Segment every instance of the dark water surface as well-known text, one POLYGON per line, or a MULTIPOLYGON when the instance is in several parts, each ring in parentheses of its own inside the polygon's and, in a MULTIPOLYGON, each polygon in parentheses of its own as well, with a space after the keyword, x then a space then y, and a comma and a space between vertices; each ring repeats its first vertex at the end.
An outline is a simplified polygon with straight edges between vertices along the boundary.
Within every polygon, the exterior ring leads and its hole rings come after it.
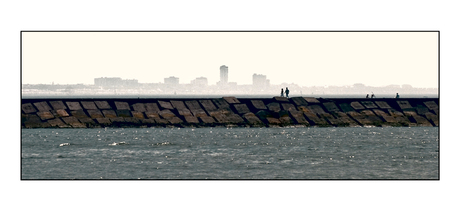
POLYGON ((21 155, 22 179, 439 179, 439 160, 438 135, 439 127, 383 127, 367 128, 363 127, 349 128, 311 128, 152 128, 112 128, 90 129, 23 129, 21 155))

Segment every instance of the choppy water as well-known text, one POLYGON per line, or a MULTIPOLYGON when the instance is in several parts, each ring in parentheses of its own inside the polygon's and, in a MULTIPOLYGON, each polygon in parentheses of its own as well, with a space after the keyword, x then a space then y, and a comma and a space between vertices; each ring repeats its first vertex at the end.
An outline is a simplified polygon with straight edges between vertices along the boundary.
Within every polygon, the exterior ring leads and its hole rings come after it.
POLYGON ((140 128, 64 129, 22 129, 22 152, 21 167, 22 179, 439 179, 439 168, 438 127, 433 127, 337 128, 310 128, 140 128))

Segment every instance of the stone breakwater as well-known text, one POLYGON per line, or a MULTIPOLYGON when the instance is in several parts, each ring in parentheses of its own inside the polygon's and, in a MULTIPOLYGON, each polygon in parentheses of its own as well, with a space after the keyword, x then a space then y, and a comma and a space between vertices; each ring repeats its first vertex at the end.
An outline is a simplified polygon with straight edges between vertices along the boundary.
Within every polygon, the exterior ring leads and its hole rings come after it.
POLYGON ((21 128, 88 128, 111 127, 280 127, 289 126, 302 127, 317 126, 322 127, 385 126, 439 126, 439 98, 401 98, 397 99, 381 98, 370 99, 366 98, 324 98, 301 97, 246 98, 224 97, 223 98, 191 99, 145 99, 104 99, 87 98, 83 99, 21 99, 21 128))

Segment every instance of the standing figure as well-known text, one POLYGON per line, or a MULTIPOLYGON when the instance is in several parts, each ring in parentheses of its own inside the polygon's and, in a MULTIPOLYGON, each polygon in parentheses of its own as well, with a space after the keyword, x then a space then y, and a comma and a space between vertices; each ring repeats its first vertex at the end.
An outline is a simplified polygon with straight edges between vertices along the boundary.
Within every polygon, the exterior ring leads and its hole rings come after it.
POLYGON ((289 91, 287 86, 285 92, 286 93, 286 97, 289 98, 289 91))
POLYGON ((368 95, 367 93, 366 98, 369 98, 369 94, 368 95))
POLYGON ((396 94, 396 98, 399 98, 399 94, 397 92, 396 94))
POLYGON ((374 92, 373 94, 372 92, 371 98, 375 98, 374 92))
POLYGON ((282 87, 281 92, 281 97, 284 97, 284 92, 282 87))

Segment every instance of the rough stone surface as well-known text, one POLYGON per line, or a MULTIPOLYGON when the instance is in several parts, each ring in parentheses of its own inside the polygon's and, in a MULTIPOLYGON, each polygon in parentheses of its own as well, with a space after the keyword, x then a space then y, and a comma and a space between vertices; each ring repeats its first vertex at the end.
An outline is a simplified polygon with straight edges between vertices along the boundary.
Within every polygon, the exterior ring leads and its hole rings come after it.
POLYGON ((147 115, 147 118, 160 118, 160 114, 159 116, 158 112, 156 112, 146 111, 145 114, 146 117, 147 115))
POLYGON ((81 101, 81 103, 84 109, 97 109, 97 108, 94 102, 92 101, 81 101))
POLYGON ((405 109, 412 108, 412 107, 408 101, 397 101, 397 102, 400 107, 400 108, 404 110, 405 109))
POLYGON ((237 98, 233 97, 223 97, 223 98, 227 103, 231 104, 240 103, 240 102, 237 98))
POLYGON ((130 110, 116 110, 117 116, 120 117, 132 117, 131 112, 130 110))
POLYGON ((327 102, 323 103, 323 105, 326 109, 327 110, 330 112, 339 112, 340 110, 336 105, 334 102, 327 102))
POLYGON ((351 102, 350 105, 353 109, 357 110, 361 110, 366 108, 358 102, 354 101, 356 102, 351 102))
POLYGON ((198 101, 194 100, 190 100, 192 101, 185 101, 185 103, 189 109, 195 117, 207 116, 206 112, 202 109, 198 101))
POLYGON ((117 115, 115 111, 113 110, 102 110, 102 112, 106 118, 113 118, 117 117, 117 115))
POLYGON ((169 119, 177 116, 172 112, 171 111, 171 110, 166 109, 161 111, 160 110, 159 115, 165 119, 169 119))
POLYGON ((285 97, 273 97, 274 100, 280 102, 289 102, 289 99, 285 97))
POLYGON ((72 126, 68 125, 61 120, 62 119, 57 118, 55 119, 51 119, 47 121, 52 127, 67 128, 71 127, 72 126))
POLYGON ((326 113, 322 108, 321 106, 317 105, 311 105, 306 107, 311 111, 316 114, 322 114, 326 113))
POLYGON ((112 109, 110 105, 109 105, 107 101, 94 101, 94 102, 97 106, 99 109, 112 109))
POLYGON ((262 100, 251 100, 251 102, 255 109, 261 110, 266 109, 267 109, 267 108, 262 100))
POLYGON ((216 123, 216 122, 213 117, 209 116, 204 116, 202 117, 198 117, 203 123, 208 124, 212 124, 216 123))
POLYGON ((378 108, 372 101, 361 101, 361 104, 365 106, 365 107, 369 109, 378 108))
POLYGON ((281 109, 280 104, 276 102, 271 102, 273 103, 270 103, 266 105, 269 110, 273 112, 277 112, 276 113, 281 111, 281 109))
POLYGON ((78 118, 83 118, 88 117, 84 111, 85 110, 76 110, 74 111, 70 111, 72 116, 74 116, 78 118))
POLYGON ((144 119, 144 115, 143 112, 137 111, 131 111, 131 112, 133 116, 134 117, 138 119, 144 119))
POLYGON ((60 110, 53 110, 52 112, 55 117, 65 117, 69 116, 69 115, 66 110, 62 109, 58 109, 60 110))
POLYGON ((293 104, 289 103, 281 103, 281 105, 282 109, 288 111, 292 110, 296 111, 297 110, 295 106, 293 104))
POLYGON ((383 101, 376 101, 375 104, 377 104, 379 108, 383 109, 387 109, 391 108, 388 104, 387 102, 383 101))
POLYGON ((51 108, 46 101, 42 101, 42 102, 33 103, 36 108, 40 111, 48 111, 52 110, 51 108))
POLYGON ((126 102, 116 101, 114 102, 117 110, 130 110, 130 107, 128 103, 126 102))
POLYGON ((91 118, 95 119, 98 118, 102 118, 104 117, 102 113, 101 114, 100 110, 96 109, 92 110, 87 110, 87 111, 91 118))
POLYGON ((211 100, 199 100, 199 101, 204 109, 209 113, 212 112, 217 111, 217 108, 211 100))
POLYGON ((46 120, 55 118, 53 114, 51 112, 47 111, 40 111, 42 112, 37 112, 37 114, 40 118, 42 120, 46 120))
POLYGON ((136 103, 132 105, 134 111, 140 112, 144 112, 146 111, 146 107, 145 104, 141 103, 136 103))
POLYGON ((194 124, 198 124, 199 122, 198 118, 193 116, 185 116, 185 120, 187 123, 194 124))
POLYGON ((307 106, 308 104, 308 102, 302 97, 293 97, 289 99, 293 102, 295 102, 293 103, 297 106, 307 106))
POLYGON ((173 109, 173 107, 170 102, 164 101, 158 101, 159 104, 161 108, 166 109, 173 109))
POLYGON ((32 113, 38 112, 37 111, 34 106, 30 103, 25 103, 27 104, 22 104, 22 111, 27 114, 32 113))
POLYGON ((233 104, 234 108, 237 110, 238 114, 245 114, 250 112, 250 111, 246 104, 233 104))
POLYGON ((243 117, 249 124, 254 126, 255 125, 261 125, 264 123, 253 113, 247 113, 243 115, 243 117))
POLYGON ((67 109, 67 108, 62 101, 49 101, 49 102, 55 111, 56 110, 63 110, 67 109))
POLYGON ((160 110, 157 104, 158 103, 146 103, 145 106, 146 107, 146 111, 150 112, 154 112, 158 113, 160 110))
POLYGON ((339 104, 339 105, 341 109, 343 113, 344 111, 345 113, 351 111, 355 111, 351 106, 350 104, 346 103, 343 103, 339 104))
POLYGON ((68 106, 69 110, 80 110, 83 108, 81 107, 79 102, 66 102, 67 106, 68 106))
POLYGON ((218 99, 212 99, 213 103, 219 108, 228 108, 231 106, 228 103, 228 102, 221 98, 216 98, 218 99))
POLYGON ((426 101, 428 102, 424 102, 424 103, 428 109, 429 108, 431 110, 438 110, 439 108, 437 104, 435 103, 437 102, 431 101, 426 101))
POLYGON ((320 103, 316 98, 312 97, 304 97, 305 100, 309 103, 320 103))

